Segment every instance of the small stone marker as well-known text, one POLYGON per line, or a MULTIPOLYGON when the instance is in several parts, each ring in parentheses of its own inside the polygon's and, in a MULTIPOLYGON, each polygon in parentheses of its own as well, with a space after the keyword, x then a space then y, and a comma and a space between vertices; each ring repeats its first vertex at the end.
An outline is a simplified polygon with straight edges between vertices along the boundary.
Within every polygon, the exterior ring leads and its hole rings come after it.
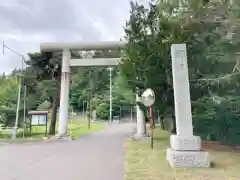
POLYGON ((187 168, 200 167, 209 167, 210 165, 208 158, 208 152, 201 151, 201 141, 200 137, 193 135, 192 117, 191 108, 190 90, 189 83, 188 69, 187 58, 186 44, 173 44, 171 48, 172 64, 173 83, 174 93, 175 112, 176 120, 177 135, 172 135, 170 139, 171 148, 167 148, 167 159, 171 167, 187 168))

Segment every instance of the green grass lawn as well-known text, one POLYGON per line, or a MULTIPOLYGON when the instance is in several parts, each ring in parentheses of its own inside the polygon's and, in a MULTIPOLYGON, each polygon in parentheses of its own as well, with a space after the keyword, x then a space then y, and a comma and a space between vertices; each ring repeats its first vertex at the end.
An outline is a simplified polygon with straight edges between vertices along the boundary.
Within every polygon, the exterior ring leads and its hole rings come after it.
POLYGON ((72 137, 73 136, 74 138, 78 138, 82 136, 80 135, 83 135, 94 132, 100 131, 104 129, 106 127, 107 123, 91 123, 91 126, 89 130, 88 127, 87 121, 76 120, 71 122, 73 123, 71 124, 69 124, 69 131, 72 137))
MULTIPOLYGON (((45 136, 45 127, 41 126, 34 126, 36 127, 32 127, 32 135, 31 137, 29 131, 25 131, 25 136, 23 139, 23 134, 22 132, 18 133, 17 138, 17 140, 12 141, 11 138, 11 130, 6 136, 5 132, 0 130, 0 141, 5 142, 15 143, 39 141, 43 140, 45 136)), ((73 121, 69 121, 69 125, 68 126, 69 130, 69 134, 75 139, 77 139, 81 137, 81 135, 83 135, 94 132, 102 130, 106 127, 106 123, 91 123, 91 125, 90 129, 88 129, 88 125, 86 120, 71 120, 73 121)), ((57 125, 56 128, 57 130, 57 125)))
POLYGON ((150 142, 146 141, 136 141, 128 140, 126 146, 126 180, 240 180, 240 153, 230 149, 231 148, 219 149, 212 150, 210 149, 206 149, 210 154, 211 161, 217 166, 213 168, 203 169, 176 169, 170 168, 166 160, 166 150, 169 146, 169 134, 160 130, 160 128, 156 128, 154 131, 155 138, 154 143, 154 147, 153 151, 150 147, 150 142))

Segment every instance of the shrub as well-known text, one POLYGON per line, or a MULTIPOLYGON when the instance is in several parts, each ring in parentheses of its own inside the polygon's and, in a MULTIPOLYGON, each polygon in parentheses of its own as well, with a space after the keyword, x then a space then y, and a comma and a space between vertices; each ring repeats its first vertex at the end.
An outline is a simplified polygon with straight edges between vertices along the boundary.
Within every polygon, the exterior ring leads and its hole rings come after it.
POLYGON ((109 104, 104 102, 105 103, 99 103, 101 104, 97 105, 96 110, 97 117, 101 119, 106 120, 109 118, 109 104))
POLYGON ((239 122, 240 114, 240 106, 238 98, 230 98, 222 99, 219 103, 215 103, 210 99, 205 98, 200 100, 193 105, 193 120, 194 130, 195 134, 199 135, 202 139, 207 140, 216 140, 224 143, 231 144, 240 144, 240 120, 239 122))
POLYGON ((46 101, 45 101, 39 105, 37 109, 38 110, 44 110, 42 111, 46 110, 50 110, 49 109, 51 105, 50 102, 46 101))

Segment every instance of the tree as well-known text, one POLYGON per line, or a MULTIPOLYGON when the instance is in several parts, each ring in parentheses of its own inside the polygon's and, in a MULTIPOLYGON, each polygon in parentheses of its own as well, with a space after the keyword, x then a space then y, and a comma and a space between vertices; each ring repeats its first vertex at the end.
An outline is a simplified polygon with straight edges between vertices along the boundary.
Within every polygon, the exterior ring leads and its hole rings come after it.
MULTIPOLYGON (((123 76, 127 78, 129 84, 135 92, 141 92, 147 88, 152 88, 156 94, 156 102, 153 108, 154 112, 158 111, 163 114, 171 109, 174 116, 173 105, 173 93, 170 48, 172 44, 181 43, 186 42, 188 51, 188 58, 191 92, 193 100, 197 99, 201 96, 197 91, 201 83, 196 83, 198 80, 207 76, 212 72, 218 62, 216 60, 217 56, 209 56, 208 54, 225 36, 227 32, 225 25, 216 21, 216 19, 222 21, 226 19, 226 13, 228 9, 228 4, 213 2, 207 3, 199 0, 191 1, 177 1, 151 1, 148 8, 136 2, 131 2, 131 6, 130 17, 125 26, 126 39, 128 42, 125 53, 120 67, 123 76)), ((207 89, 204 86, 200 89, 207 89)), ((206 90, 204 93, 209 94, 206 90)))
MULTIPOLYGON (((84 102, 88 101, 90 105, 89 111, 91 111, 104 103, 108 104, 108 106, 103 107, 109 107, 109 74, 109 70, 105 67, 88 67, 86 68, 81 68, 75 69, 72 77, 72 83, 70 95, 70 102, 73 107, 77 109, 82 109, 84 102), (91 94, 89 97, 89 93, 91 94)), ((114 68, 112 72, 113 86, 112 85, 113 91, 113 115, 117 115, 120 107, 125 104, 131 104, 134 99, 134 97, 130 90, 125 81, 118 72, 118 68, 114 68)), ((113 51, 94 51, 94 57, 116 57, 120 56, 118 49, 113 51)), ((104 115, 99 118, 106 118, 109 116, 104 115)), ((87 113, 91 116, 91 112, 87 113)), ((106 108, 106 112, 109 113, 109 112, 106 108)), ((80 55, 84 57, 84 54, 80 55)), ((103 113, 98 113, 99 115, 103 113)))
POLYGON ((29 54, 29 61, 26 62, 29 66, 26 71, 26 75, 25 80, 27 86, 29 90, 29 94, 36 93, 40 94, 42 100, 48 100, 51 104, 51 120, 49 132, 50 135, 54 135, 56 131, 55 129, 57 117, 57 110, 59 106, 60 100, 60 95, 61 71, 61 54, 57 53, 47 53, 43 54, 37 53, 32 53, 34 54, 29 54))

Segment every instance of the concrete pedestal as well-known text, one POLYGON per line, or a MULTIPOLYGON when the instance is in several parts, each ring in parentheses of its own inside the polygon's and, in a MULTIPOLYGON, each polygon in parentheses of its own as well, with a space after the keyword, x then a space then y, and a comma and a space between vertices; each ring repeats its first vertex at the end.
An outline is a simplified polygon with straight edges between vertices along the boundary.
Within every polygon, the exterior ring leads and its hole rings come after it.
POLYGON ((208 152, 201 151, 201 141, 200 137, 196 136, 188 137, 183 137, 176 135, 172 135, 170 139, 171 148, 167 148, 167 160, 172 168, 206 168, 210 167, 210 164, 208 152))
POLYGON ((146 133, 146 124, 144 114, 143 112, 137 104, 136 107, 136 112, 137 120, 137 124, 136 135, 135 133, 134 138, 140 140, 145 138, 148 137, 146 133))
POLYGON ((70 134, 61 134, 63 135, 57 134, 56 136, 52 137, 51 136, 51 140, 73 140, 73 138, 74 137, 70 136, 70 134))
POLYGON ((193 136, 185 137, 177 135, 172 135, 170 138, 170 144, 172 149, 178 151, 189 151, 187 150, 194 151, 200 151, 201 149, 201 140, 199 136, 193 136))

